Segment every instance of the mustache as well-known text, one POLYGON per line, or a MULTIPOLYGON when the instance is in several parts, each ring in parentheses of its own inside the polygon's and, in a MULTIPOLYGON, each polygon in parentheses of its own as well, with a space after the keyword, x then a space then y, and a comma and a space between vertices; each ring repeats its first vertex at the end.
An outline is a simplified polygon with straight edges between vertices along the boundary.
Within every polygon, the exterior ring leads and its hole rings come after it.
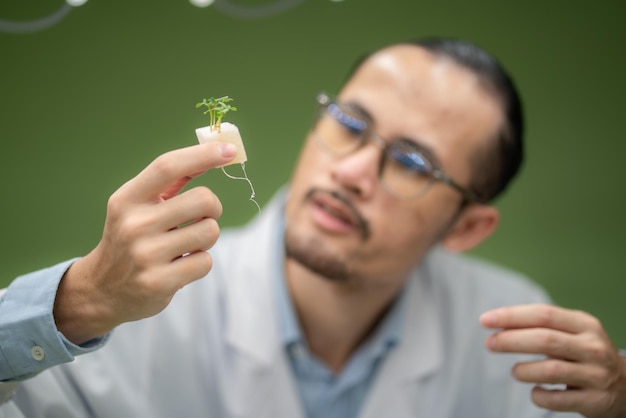
POLYGON ((312 200, 315 195, 323 194, 329 196, 338 201, 350 212, 363 241, 368 240, 371 234, 369 223, 352 202, 346 195, 338 191, 332 190, 326 190, 318 188, 312 188, 305 194, 305 200, 312 200))

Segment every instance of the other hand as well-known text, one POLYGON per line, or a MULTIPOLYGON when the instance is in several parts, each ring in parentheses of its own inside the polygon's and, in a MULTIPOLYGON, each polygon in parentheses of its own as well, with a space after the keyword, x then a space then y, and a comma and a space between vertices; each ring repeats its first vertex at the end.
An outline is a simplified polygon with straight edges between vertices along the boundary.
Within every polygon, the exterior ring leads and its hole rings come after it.
POLYGON ((538 304, 506 307, 485 312, 479 319, 484 327, 499 330, 487 338, 486 345, 492 351, 497 352, 539 354, 547 357, 537 361, 518 363, 512 371, 515 378, 521 381, 537 384, 532 392, 532 399, 538 406, 557 411, 570 411, 577 412, 589 418, 611 418, 626 417, 626 358, 621 356, 608 337, 598 319, 587 313, 548 305, 538 304), (547 389, 541 384, 562 384, 564 389, 547 389))

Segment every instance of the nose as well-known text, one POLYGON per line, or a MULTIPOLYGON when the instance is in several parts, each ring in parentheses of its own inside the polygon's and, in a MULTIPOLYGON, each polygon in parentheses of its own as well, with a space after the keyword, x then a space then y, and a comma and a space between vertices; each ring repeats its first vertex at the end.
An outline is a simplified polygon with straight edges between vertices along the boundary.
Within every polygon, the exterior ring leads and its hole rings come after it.
POLYGON ((360 198, 370 198, 378 185, 378 174, 382 149, 373 142, 369 142, 349 155, 335 157, 331 167, 331 177, 344 188, 360 198))

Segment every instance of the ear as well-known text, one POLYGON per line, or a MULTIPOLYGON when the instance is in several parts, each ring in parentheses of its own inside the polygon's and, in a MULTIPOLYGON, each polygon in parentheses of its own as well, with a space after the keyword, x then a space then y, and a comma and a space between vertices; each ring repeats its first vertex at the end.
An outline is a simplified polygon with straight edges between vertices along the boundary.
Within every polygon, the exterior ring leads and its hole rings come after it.
POLYGON ((471 204, 463 210, 450 229, 443 238, 442 244, 448 251, 459 252, 467 251, 477 246, 493 233, 496 229, 500 219, 499 210, 492 206, 477 204, 471 204))

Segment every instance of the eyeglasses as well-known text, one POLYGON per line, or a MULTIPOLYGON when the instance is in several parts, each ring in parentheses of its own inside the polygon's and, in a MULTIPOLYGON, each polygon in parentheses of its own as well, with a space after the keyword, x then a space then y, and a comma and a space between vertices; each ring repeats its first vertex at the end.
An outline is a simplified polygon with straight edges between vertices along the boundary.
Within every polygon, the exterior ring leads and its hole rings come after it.
POLYGON ((314 136, 324 148, 338 156, 345 156, 357 150, 369 142, 373 142, 383 150, 380 161, 378 175, 382 185, 391 194, 400 198, 418 198, 425 194, 435 181, 444 183, 458 191, 466 201, 479 201, 478 196, 471 191, 464 188, 455 182, 432 163, 420 146, 413 141, 406 139, 399 139, 388 143, 373 131, 371 119, 355 106, 341 103, 325 93, 319 93, 316 98, 319 105, 319 111, 314 131, 314 136))

